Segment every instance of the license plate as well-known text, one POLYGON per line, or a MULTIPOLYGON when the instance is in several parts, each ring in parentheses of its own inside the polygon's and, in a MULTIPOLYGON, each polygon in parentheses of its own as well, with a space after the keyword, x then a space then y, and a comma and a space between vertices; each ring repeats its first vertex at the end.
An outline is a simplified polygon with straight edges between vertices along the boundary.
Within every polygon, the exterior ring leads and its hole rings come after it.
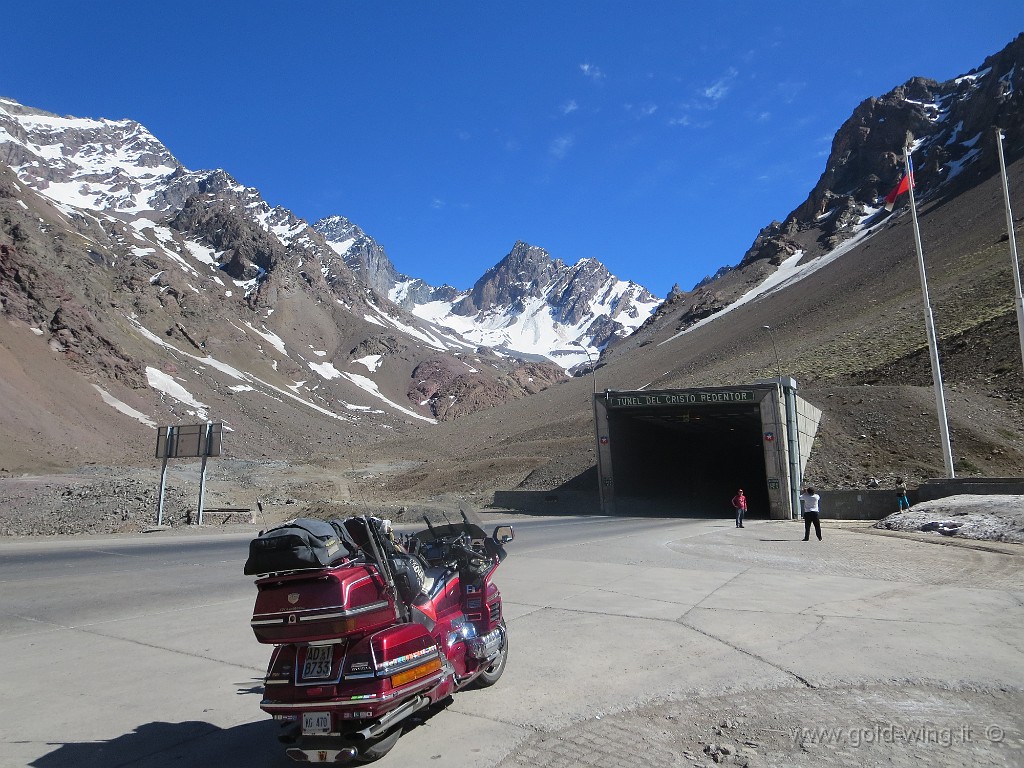
POLYGON ((308 646, 301 676, 305 679, 320 679, 330 677, 331 673, 333 650, 333 645, 325 645, 321 646, 308 646))
POLYGON ((307 712, 303 714, 302 734, 326 734, 331 732, 331 714, 328 712, 307 712))

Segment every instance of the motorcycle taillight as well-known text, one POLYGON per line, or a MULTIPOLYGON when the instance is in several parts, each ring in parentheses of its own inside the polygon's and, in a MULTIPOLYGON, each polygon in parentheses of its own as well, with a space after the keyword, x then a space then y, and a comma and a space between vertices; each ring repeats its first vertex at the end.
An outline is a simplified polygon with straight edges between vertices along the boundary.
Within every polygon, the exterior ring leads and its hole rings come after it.
POLYGON ((409 683, 422 679, 441 670, 442 664, 440 657, 435 657, 422 663, 398 673, 391 675, 390 681, 393 688, 398 688, 409 683))

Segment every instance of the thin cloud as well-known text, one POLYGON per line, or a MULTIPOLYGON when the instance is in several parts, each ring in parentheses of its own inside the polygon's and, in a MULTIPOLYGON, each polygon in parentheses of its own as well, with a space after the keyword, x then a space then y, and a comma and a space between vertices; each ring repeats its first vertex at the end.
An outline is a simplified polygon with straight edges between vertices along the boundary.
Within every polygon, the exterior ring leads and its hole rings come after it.
POLYGON ((588 62, 585 62, 579 65, 580 71, 587 77, 596 82, 602 80, 605 76, 603 72, 595 65, 588 62))
POLYGON ((728 71, 720 78, 716 81, 702 90, 701 95, 715 106, 726 97, 730 91, 734 82, 739 74, 735 68, 730 67, 728 71))
MULTIPOLYGON (((711 123, 705 120, 695 122, 690 115, 704 113, 717 109, 721 102, 727 97, 739 75, 739 71, 734 67, 729 67, 723 75, 706 87, 700 88, 696 91, 696 97, 683 102, 677 106, 676 111, 682 113, 668 120, 668 124, 672 126, 693 127, 701 128, 706 127, 711 123)), ((761 115, 767 118, 767 112, 761 115)))
POLYGON ((681 127, 697 129, 705 129, 710 127, 713 123, 709 120, 694 121, 687 113, 676 117, 668 119, 667 124, 673 127, 681 127))
POLYGON ((805 82, 789 80, 780 82, 775 86, 781 100, 786 103, 791 103, 796 100, 797 96, 807 87, 805 82))
POLYGON ((573 147, 575 143, 575 138, 571 135, 564 135, 556 138, 550 143, 548 150, 550 155, 556 159, 560 160, 564 158, 573 147))
POLYGON ((561 107, 561 111, 563 115, 568 115, 578 110, 578 103, 573 99, 572 99, 565 103, 561 107))
POLYGON ((658 110, 658 105, 650 103, 643 104, 624 104, 626 112, 638 119, 641 119, 653 116, 658 110))

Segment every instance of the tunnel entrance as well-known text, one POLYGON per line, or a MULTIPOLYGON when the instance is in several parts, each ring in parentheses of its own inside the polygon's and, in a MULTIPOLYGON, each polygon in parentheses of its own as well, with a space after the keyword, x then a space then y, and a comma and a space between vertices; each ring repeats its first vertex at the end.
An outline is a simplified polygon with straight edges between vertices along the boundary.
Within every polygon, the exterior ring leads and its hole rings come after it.
POLYGON ((777 381, 740 387, 646 391, 607 391, 593 396, 602 510, 607 514, 653 514, 661 516, 703 516, 728 518, 731 514, 730 498, 742 487, 748 497, 749 517, 788 519, 794 516, 802 473, 821 412, 795 395, 796 381, 783 378, 781 387, 777 381), (800 449, 801 421, 807 450, 800 449))

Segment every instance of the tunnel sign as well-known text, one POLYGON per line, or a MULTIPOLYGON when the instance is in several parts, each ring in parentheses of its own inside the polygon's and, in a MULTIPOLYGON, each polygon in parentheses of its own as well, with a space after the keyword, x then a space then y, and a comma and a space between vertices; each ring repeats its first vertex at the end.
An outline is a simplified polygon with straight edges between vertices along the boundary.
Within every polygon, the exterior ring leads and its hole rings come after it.
POLYGON ((769 431, 768 431, 764 433, 764 437, 765 441, 770 442, 774 441, 775 437, 773 432, 769 431))
POLYGON ((613 408, 621 408, 684 405, 701 405, 723 403, 751 403, 755 401, 754 392, 750 390, 732 391, 690 391, 659 392, 651 393, 634 392, 627 394, 610 394, 608 398, 608 407, 613 408))

